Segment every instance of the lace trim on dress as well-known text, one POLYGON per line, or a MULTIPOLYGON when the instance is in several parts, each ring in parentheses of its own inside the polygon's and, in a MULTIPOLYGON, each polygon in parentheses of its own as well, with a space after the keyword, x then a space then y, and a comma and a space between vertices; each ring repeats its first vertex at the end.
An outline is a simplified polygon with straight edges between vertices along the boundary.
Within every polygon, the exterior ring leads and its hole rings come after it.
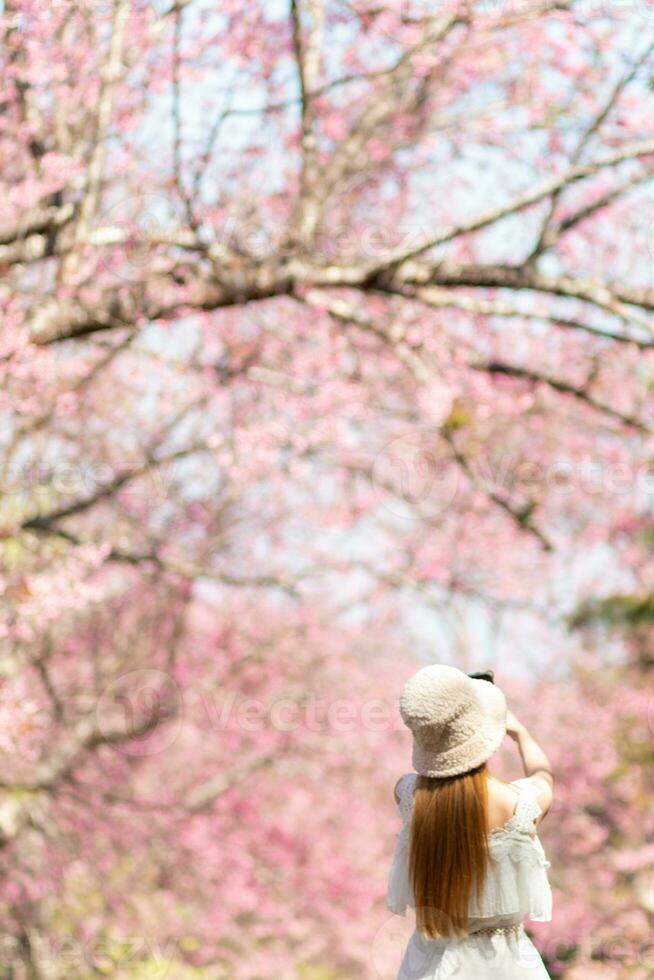
POLYGON ((491 831, 490 836, 507 834, 516 831, 534 836, 536 832, 536 822, 542 811, 538 801, 535 788, 529 778, 513 781, 512 785, 518 788, 519 793, 513 814, 505 824, 491 831))

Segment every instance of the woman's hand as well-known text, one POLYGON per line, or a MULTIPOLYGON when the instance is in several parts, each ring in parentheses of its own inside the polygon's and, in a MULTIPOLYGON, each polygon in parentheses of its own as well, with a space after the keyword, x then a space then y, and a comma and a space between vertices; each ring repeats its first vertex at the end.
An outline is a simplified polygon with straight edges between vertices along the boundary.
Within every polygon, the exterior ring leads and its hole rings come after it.
POLYGON ((515 741, 519 740, 520 735, 526 732, 526 728, 516 717, 510 709, 507 713, 506 728, 507 735, 515 741))

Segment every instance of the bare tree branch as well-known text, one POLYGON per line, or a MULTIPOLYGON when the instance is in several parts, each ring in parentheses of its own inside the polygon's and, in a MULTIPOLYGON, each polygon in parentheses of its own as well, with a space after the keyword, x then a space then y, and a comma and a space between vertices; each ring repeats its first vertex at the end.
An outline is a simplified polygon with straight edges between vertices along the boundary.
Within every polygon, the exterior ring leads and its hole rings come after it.
POLYGON ((609 281, 575 278, 564 275, 548 275, 538 272, 529 266, 483 265, 469 264, 461 265, 451 262, 432 263, 413 261, 402 265, 395 274, 373 277, 368 280, 367 287, 391 293, 401 293, 407 285, 418 287, 434 285, 449 287, 500 288, 516 291, 532 291, 582 301, 617 317, 630 327, 636 325, 643 328, 649 335, 654 334, 654 322, 643 311, 654 312, 654 290, 633 288, 609 281))
POLYGON ((76 245, 88 236, 88 228, 96 213, 99 205, 107 150, 107 138, 113 112, 118 84, 124 70, 123 59, 126 31, 132 0, 114 0, 112 27, 108 53, 101 70, 101 88, 96 110, 92 144, 91 158, 88 167, 85 188, 74 232, 74 242, 72 250, 65 258, 60 270, 60 280, 65 281, 68 275, 75 267, 74 253, 76 245))
POLYGON ((436 287, 417 288, 405 287, 402 291, 401 295, 434 309, 456 309, 474 316, 507 318, 511 318, 548 323, 556 327, 584 332, 602 339, 622 343, 634 344, 642 349, 654 349, 654 339, 644 339, 635 335, 618 333, 592 324, 576 318, 564 317, 544 312, 535 312, 515 306, 506 301, 477 298, 465 293, 436 287))
POLYGON ((58 528, 59 522, 68 518, 88 511, 101 502, 114 496, 129 483, 157 468, 206 450, 206 445, 200 444, 187 447, 161 457, 154 457, 154 447, 146 453, 144 460, 140 465, 117 474, 111 481, 99 487, 96 492, 85 498, 76 500, 71 503, 42 514, 21 521, 20 528, 25 531, 32 531, 38 533, 54 533, 63 537, 67 533, 58 528))
POLYGON ((497 360, 476 362, 471 365, 474 369, 493 375, 499 375, 522 380, 535 384, 542 384, 560 393, 570 395, 597 411, 619 422, 623 425, 651 435, 652 429, 638 417, 620 411, 600 401, 591 394, 586 387, 580 387, 550 375, 497 360))
MULTIPOLYGON (((345 324, 373 334, 391 348, 420 384, 428 380, 432 373, 417 353, 406 344, 402 335, 374 324, 369 320, 360 316, 346 302, 326 303, 324 296, 315 293, 307 299, 315 302, 332 317, 345 324)), ((456 445, 446 425, 440 428, 440 434, 447 444, 453 459, 470 482, 492 502, 514 521, 519 528, 533 536, 546 551, 551 550, 552 545, 543 533, 533 522, 534 507, 533 503, 524 508, 517 508, 506 498, 492 489, 488 489, 477 477, 464 454, 456 445)), ((364 467, 361 471, 371 478, 373 477, 364 467)), ((393 487, 386 487, 391 492, 395 492, 393 487)))
MULTIPOLYGON (((654 43, 650 43, 640 56, 636 58, 628 69, 612 88, 607 99, 581 136, 570 162, 574 167, 578 164, 590 142, 600 129, 615 107, 623 92, 634 79, 638 71, 649 58, 654 50, 654 43)), ((532 262, 541 254, 556 243, 562 235, 585 217, 581 211, 577 217, 560 224, 554 229, 551 225, 563 188, 552 193, 547 213, 544 219, 538 239, 527 261, 532 262)), ((604 206, 624 192, 624 188, 605 196, 605 204, 596 204, 594 210, 604 206)), ((638 183, 646 181, 651 175, 649 173, 639 178, 638 183)), ((635 185, 629 182, 628 189, 635 185)))
POLYGON ((323 177, 318 161, 314 109, 314 91, 317 87, 320 69, 321 49, 321 38, 325 18, 324 0, 305 0, 306 9, 310 19, 310 28, 305 39, 302 21, 301 0, 291 0, 291 13, 293 45, 299 80, 301 112, 301 167, 299 197, 292 233, 306 248, 313 240, 320 216, 320 205, 319 184, 323 177))
POLYGON ((574 183, 594 175, 605 169, 614 167, 624 162, 654 155, 654 139, 649 139, 631 146, 624 147, 591 163, 571 167, 565 174, 552 178, 540 185, 516 196, 512 200, 468 221, 451 226, 415 246, 409 248, 401 247, 384 258, 372 272, 378 273, 418 257, 428 251, 465 235, 474 233, 562 191, 574 183))

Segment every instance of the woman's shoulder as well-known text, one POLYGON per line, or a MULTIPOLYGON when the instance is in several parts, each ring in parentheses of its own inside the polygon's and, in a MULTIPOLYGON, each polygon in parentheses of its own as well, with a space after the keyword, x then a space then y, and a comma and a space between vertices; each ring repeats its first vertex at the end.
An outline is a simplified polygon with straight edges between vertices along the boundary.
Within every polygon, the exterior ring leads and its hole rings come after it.
MULTIPOLYGON (((530 777, 523 777, 509 782, 492 778, 489 785, 488 802, 488 822, 490 832, 507 828, 534 831, 545 812, 539 802, 538 787, 530 777)), ((394 799, 403 816, 408 816, 412 806, 414 789, 418 778, 416 772, 408 772, 399 777, 394 788, 394 799)))
POLYGON ((493 787, 493 792, 489 794, 489 816, 492 831, 513 830, 534 835, 545 812, 540 802, 538 787, 534 780, 529 777, 523 777, 508 783, 504 783, 493 787))
POLYGON ((523 790, 517 783, 519 781, 511 782, 505 782, 495 778, 491 778, 488 785, 488 824, 491 831, 505 826, 514 815, 518 801, 523 790))
MULTIPOLYGON (((489 794, 489 799, 497 803, 500 807, 504 806, 512 812, 519 797, 533 789, 531 782, 528 778, 523 778, 508 782, 496 779, 491 780, 491 790, 489 794)), ((418 777, 415 772, 407 772, 400 776, 394 786, 394 795, 397 802, 408 794, 412 794, 418 777)))
POLYGON ((394 795, 396 803, 400 805, 408 798, 412 795, 417 777, 416 772, 410 772, 402 775, 396 782, 394 790, 394 795))

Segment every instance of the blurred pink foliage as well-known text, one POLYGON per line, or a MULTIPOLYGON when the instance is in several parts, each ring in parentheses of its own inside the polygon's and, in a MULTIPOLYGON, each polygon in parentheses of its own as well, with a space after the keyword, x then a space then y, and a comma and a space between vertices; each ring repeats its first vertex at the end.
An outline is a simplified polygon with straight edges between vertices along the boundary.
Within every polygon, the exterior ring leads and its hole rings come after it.
MULTIPOLYGON (((533 931, 553 974, 570 980, 645 979, 654 906, 652 776, 654 726, 651 630, 570 632, 567 619, 583 602, 652 590, 652 236, 649 180, 654 156, 650 26, 641 12, 611 7, 592 17, 583 3, 479 4, 302 0, 291 5, 120 0, 83 4, 5 0, 0 18, 4 91, 0 130, 1 485, 0 524, 0 909, 11 958, 33 978, 137 977, 158 961, 181 979, 205 968, 214 980, 376 978, 388 917, 383 896, 398 822, 391 786, 409 766, 410 746, 396 709, 401 682, 426 658, 479 667, 489 657, 513 703, 551 753, 558 781, 555 807, 543 830, 556 892, 556 920, 533 931)), ((519 776, 507 749, 502 771, 519 776)))

